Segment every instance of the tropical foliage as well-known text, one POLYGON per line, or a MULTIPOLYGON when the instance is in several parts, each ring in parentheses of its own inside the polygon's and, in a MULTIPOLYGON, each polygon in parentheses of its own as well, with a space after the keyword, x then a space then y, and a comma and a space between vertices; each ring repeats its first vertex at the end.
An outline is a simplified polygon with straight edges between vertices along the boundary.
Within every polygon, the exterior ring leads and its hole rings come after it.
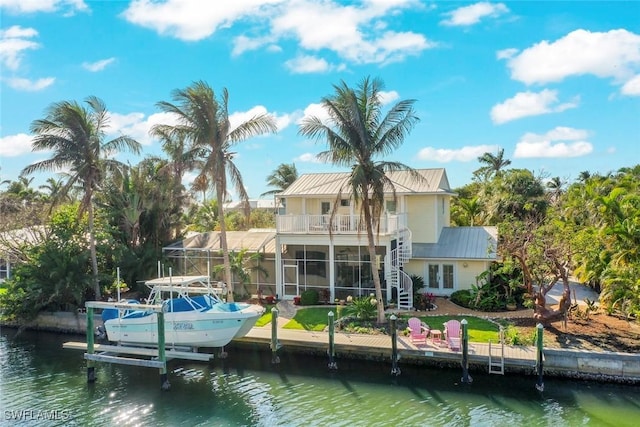
POLYGON ((67 194, 77 184, 81 185, 83 190, 79 213, 88 212, 88 235, 95 297, 99 300, 101 295, 96 250, 96 237, 94 231, 94 193, 100 189, 106 174, 117 174, 125 166, 113 158, 114 154, 123 149, 127 149, 135 153, 140 151, 139 143, 127 136, 122 135, 113 139, 105 141, 106 128, 108 127, 108 113, 105 105, 99 98, 92 96, 86 99, 87 108, 74 101, 65 101, 53 104, 49 107, 45 118, 36 120, 31 124, 31 131, 35 136, 32 143, 33 151, 53 151, 52 157, 33 164, 24 169, 23 173, 28 175, 34 172, 70 169, 66 183, 60 190, 60 194, 67 194))

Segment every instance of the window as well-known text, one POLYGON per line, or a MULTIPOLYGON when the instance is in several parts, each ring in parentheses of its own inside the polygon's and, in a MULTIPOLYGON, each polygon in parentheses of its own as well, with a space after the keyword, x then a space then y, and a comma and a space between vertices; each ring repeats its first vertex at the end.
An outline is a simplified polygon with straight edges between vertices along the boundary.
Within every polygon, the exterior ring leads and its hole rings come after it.
POLYGON ((386 210, 388 213, 395 214, 396 212, 396 201, 394 200, 387 200, 385 203, 386 210))
POLYGON ((346 207, 350 206, 350 200, 348 199, 341 199, 340 202, 340 206, 342 207, 346 207))
POLYGON ((431 288, 438 289, 439 287, 439 265, 435 264, 429 264, 428 269, 428 287, 431 288))
POLYGON ((310 275, 314 275, 322 277, 326 277, 326 254, 322 252, 316 251, 307 251, 305 260, 305 251, 296 251, 295 257, 302 262, 298 263, 301 267, 302 274, 310 275))
POLYGON ((322 215, 326 215, 329 214, 330 210, 330 202, 321 202, 321 213, 322 215))
POLYGON ((454 282, 453 265, 445 265, 447 264, 443 265, 443 288, 446 289, 453 289, 454 287, 454 282))

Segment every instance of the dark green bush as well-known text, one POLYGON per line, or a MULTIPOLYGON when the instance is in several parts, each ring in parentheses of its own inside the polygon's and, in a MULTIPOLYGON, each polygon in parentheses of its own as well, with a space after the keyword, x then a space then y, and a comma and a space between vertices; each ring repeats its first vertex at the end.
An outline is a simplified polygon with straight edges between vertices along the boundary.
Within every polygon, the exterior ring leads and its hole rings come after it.
POLYGON ((306 290, 301 293, 300 305, 317 305, 319 302, 319 294, 317 290, 306 290))
POLYGON ((450 299, 453 303, 466 308, 470 308, 470 304, 472 296, 470 289, 460 290, 456 291, 451 294, 450 299))

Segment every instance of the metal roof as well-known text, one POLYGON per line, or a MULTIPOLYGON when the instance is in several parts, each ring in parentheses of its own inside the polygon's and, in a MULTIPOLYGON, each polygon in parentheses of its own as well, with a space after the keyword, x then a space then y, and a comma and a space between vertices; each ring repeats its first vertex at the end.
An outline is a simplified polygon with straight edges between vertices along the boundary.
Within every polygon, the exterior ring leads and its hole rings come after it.
POLYGON ((485 226, 481 227, 444 227, 437 243, 413 243, 412 247, 413 253, 412 258, 437 259, 457 259, 480 260, 496 260, 497 234, 497 228, 490 226, 485 226))
MULTIPOLYGON (((337 195, 341 188, 343 189, 343 194, 347 195, 351 194, 350 189, 346 184, 350 173, 346 172, 339 173, 319 173, 305 174, 301 176, 284 191, 278 194, 279 197, 304 196, 318 196, 337 195)), ((393 183, 397 194, 452 193, 444 167, 435 169, 415 169, 424 178, 421 180, 414 179, 408 171, 398 171, 386 173, 393 183)), ((390 187, 386 192, 391 193, 390 187)))
MULTIPOLYGON (((226 231, 227 243, 229 251, 239 251, 246 248, 249 252, 254 252, 263 251, 267 253, 275 253, 275 238, 276 234, 275 230, 265 229, 252 229, 247 231, 226 231)), ((216 231, 201 233, 188 237, 181 241, 176 242, 162 249, 168 251, 175 250, 179 251, 183 250, 198 251, 211 251, 216 252, 221 250, 220 243, 220 233, 216 231)))

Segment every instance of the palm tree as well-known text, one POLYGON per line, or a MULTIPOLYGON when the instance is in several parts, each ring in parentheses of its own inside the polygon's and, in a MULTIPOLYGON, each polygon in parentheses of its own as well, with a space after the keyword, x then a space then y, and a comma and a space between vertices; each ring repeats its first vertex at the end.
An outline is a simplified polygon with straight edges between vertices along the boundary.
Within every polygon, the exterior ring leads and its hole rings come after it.
POLYGON ((83 192, 79 214, 87 213, 90 250, 95 298, 100 299, 101 295, 99 283, 94 225, 94 211, 93 202, 94 192, 99 189, 105 173, 123 168, 123 164, 113 159, 114 153, 122 149, 127 149, 137 154, 140 152, 140 143, 125 135, 104 142, 105 130, 108 125, 108 112, 103 101, 91 95, 85 101, 88 107, 84 107, 74 101, 64 101, 52 104, 47 111, 46 118, 33 121, 30 129, 35 135, 32 144, 32 151, 53 151, 52 157, 26 167, 22 172, 28 174, 39 171, 56 170, 63 168, 69 168, 69 178, 62 189, 62 194, 68 193, 76 183, 82 184, 83 192))
MULTIPOLYGON (((185 89, 172 91, 172 97, 176 104, 162 101, 157 104, 162 111, 174 114, 178 120, 178 125, 154 125, 152 132, 162 132, 168 135, 183 136, 190 144, 186 157, 200 160, 200 175, 207 176, 215 189, 218 202, 218 218, 224 218, 224 201, 228 191, 228 182, 232 185, 242 201, 248 201, 248 195, 243 184, 241 174, 233 162, 235 153, 231 151, 236 144, 251 137, 277 130, 274 118, 267 114, 256 115, 232 129, 229 119, 227 90, 223 89, 221 97, 217 99, 213 90, 206 82, 198 81, 185 89)), ((225 269, 225 276, 228 291, 227 300, 233 302, 233 285, 226 234, 226 226, 223 220, 220 220, 220 237, 225 269)))
POLYGON ((395 190, 392 182, 386 174, 391 171, 408 170, 416 180, 423 179, 418 173, 402 163, 375 160, 380 157, 386 157, 403 143, 405 137, 419 120, 414 113, 413 106, 415 100, 401 100, 390 108, 385 116, 382 112, 381 92, 384 83, 378 79, 371 80, 367 77, 362 80, 356 89, 349 88, 343 80, 340 85, 334 85, 335 93, 322 99, 321 103, 329 115, 328 121, 324 122, 318 117, 304 118, 300 126, 299 133, 305 136, 326 141, 329 149, 319 154, 319 158, 339 166, 352 168, 348 178, 338 193, 337 199, 341 199, 343 191, 351 193, 353 199, 360 207, 360 214, 364 221, 367 235, 371 269, 377 300, 377 322, 382 323, 386 322, 382 300, 382 290, 376 262, 374 231, 377 227, 380 215, 383 210, 385 189, 391 189, 395 199, 395 190))
POLYGON ((274 195, 287 189, 298 177, 298 173, 294 163, 289 164, 281 163, 267 178, 267 184, 275 189, 262 193, 261 196, 274 195))
POLYGON ((551 204, 555 205, 558 203, 560 198, 564 192, 564 188, 565 182, 559 177, 554 177, 547 181, 546 186, 549 190, 551 204))
POLYGON ((510 160, 504 158, 504 149, 500 148, 495 156, 488 152, 477 158, 478 160, 483 166, 474 172, 474 175, 483 177, 487 180, 501 175, 502 170, 507 166, 511 164, 510 160))

